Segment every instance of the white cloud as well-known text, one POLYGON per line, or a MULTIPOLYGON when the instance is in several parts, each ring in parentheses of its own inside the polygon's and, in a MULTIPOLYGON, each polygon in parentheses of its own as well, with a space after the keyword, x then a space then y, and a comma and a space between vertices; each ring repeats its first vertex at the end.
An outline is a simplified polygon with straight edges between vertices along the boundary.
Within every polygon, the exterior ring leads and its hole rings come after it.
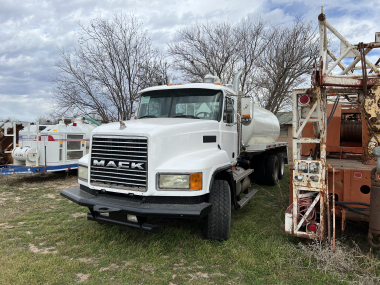
MULTIPOLYGON (((9 117, 13 117, 19 120, 24 121, 32 121, 39 116, 43 116, 50 111, 50 107, 49 102, 44 98, 34 98, 30 96, 26 95, 6 95, 0 94, 0 119, 5 119, 9 117)), ((44 92, 40 90, 39 92, 44 92)))
MULTIPOLYGON (((50 77, 54 72, 54 64, 59 58, 58 46, 70 51, 76 45, 78 36, 78 20, 87 25, 94 18, 100 15, 105 18, 111 18, 113 13, 133 11, 136 16, 144 23, 144 28, 148 29, 151 34, 152 41, 162 50, 166 49, 166 44, 178 28, 198 22, 209 21, 226 21, 235 22, 247 15, 254 18, 261 14, 263 19, 273 23, 290 23, 295 15, 299 14, 317 24, 317 17, 320 12, 320 5, 324 6, 328 21, 349 40, 353 43, 374 41, 374 31, 380 31, 375 20, 379 11, 376 1, 358 2, 353 0, 347 1, 343 4, 339 1, 323 0, 318 2, 306 0, 241 0, 229 1, 211 0, 207 1, 193 0, 176 1, 172 0, 148 0, 142 1, 126 0, 83 0, 49 1, 17 0, 11 1, 1 1, 0 19, 0 117, 14 116, 21 119, 30 120, 49 111, 49 93, 53 87, 50 81, 50 77)), ((377 55, 375 54, 370 57, 375 59, 377 55)))

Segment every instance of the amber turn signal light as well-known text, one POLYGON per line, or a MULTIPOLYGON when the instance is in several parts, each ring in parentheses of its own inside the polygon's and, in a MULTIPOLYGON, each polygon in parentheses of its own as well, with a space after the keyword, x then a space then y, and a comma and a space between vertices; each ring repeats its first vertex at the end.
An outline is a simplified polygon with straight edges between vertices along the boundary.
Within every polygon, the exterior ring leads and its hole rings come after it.
POLYGON ((197 173, 193 174, 190 174, 190 190, 201 190, 202 188, 202 173, 197 173))

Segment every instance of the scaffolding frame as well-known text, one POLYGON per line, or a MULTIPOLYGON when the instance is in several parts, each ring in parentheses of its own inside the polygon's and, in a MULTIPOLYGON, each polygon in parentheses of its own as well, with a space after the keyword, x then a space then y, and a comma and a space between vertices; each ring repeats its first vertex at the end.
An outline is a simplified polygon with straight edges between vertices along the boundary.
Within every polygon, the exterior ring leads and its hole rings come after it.
MULTIPOLYGON (((291 225, 285 225, 286 232, 297 237, 320 240, 330 242, 332 239, 335 248, 335 207, 330 207, 330 199, 328 185, 328 176, 330 172, 334 177, 336 171, 326 163, 327 117, 327 98, 330 96, 355 95, 357 103, 362 102, 368 88, 380 84, 380 74, 379 65, 380 59, 374 64, 365 57, 372 49, 380 47, 380 33, 376 33, 375 42, 353 45, 328 23, 322 7, 321 13, 318 17, 319 23, 320 45, 320 55, 319 60, 316 64, 312 77, 313 88, 307 89, 294 89, 292 94, 293 110, 293 126, 292 130, 293 142, 293 202, 287 213, 291 215, 291 222, 286 220, 291 225), (341 48, 341 54, 338 58, 327 46, 327 31, 329 31, 340 40, 341 48), (305 143, 319 144, 319 158, 302 158, 302 146, 305 143), (307 123, 313 123, 314 138, 302 138, 302 132, 307 123), (308 96, 311 100, 304 105, 300 101, 300 96, 308 96), (300 213, 301 200, 308 199, 308 203, 300 213), (348 57, 353 57, 352 62, 346 66, 342 61, 348 57), (312 212, 318 217, 311 222, 308 218, 312 212), (316 231, 307 230, 310 223, 315 225, 316 231), (338 74, 334 73, 338 68, 342 69, 338 74), (355 70, 361 70, 363 73, 355 73, 355 70), (362 61, 362 66, 355 65, 362 61), (333 231, 331 239, 331 228, 333 231)), ((335 204, 335 191, 333 182, 331 199, 334 206, 335 204)))

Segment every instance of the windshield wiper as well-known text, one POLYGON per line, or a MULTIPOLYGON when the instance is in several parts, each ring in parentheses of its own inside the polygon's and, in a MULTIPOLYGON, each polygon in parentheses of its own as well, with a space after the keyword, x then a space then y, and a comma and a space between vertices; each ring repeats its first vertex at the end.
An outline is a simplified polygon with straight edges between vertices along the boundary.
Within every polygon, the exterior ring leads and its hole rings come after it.
POLYGON ((157 116, 151 115, 146 115, 141 117, 138 119, 145 118, 157 118, 157 116))
POLYGON ((172 118, 178 118, 180 117, 185 118, 189 118, 198 119, 200 118, 193 115, 175 115, 177 116, 172 116, 172 118))

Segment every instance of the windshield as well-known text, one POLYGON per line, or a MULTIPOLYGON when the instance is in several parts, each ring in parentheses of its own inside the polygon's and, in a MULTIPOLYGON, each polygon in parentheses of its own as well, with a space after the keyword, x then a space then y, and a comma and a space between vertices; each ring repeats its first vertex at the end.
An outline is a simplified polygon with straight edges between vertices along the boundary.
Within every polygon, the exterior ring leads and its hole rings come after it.
POLYGON ((147 92, 142 95, 139 111, 138 118, 158 118, 177 117, 199 119, 215 120, 220 121, 221 115, 221 110, 223 94, 221 90, 197 89, 175 89, 171 90, 162 90, 147 92))

